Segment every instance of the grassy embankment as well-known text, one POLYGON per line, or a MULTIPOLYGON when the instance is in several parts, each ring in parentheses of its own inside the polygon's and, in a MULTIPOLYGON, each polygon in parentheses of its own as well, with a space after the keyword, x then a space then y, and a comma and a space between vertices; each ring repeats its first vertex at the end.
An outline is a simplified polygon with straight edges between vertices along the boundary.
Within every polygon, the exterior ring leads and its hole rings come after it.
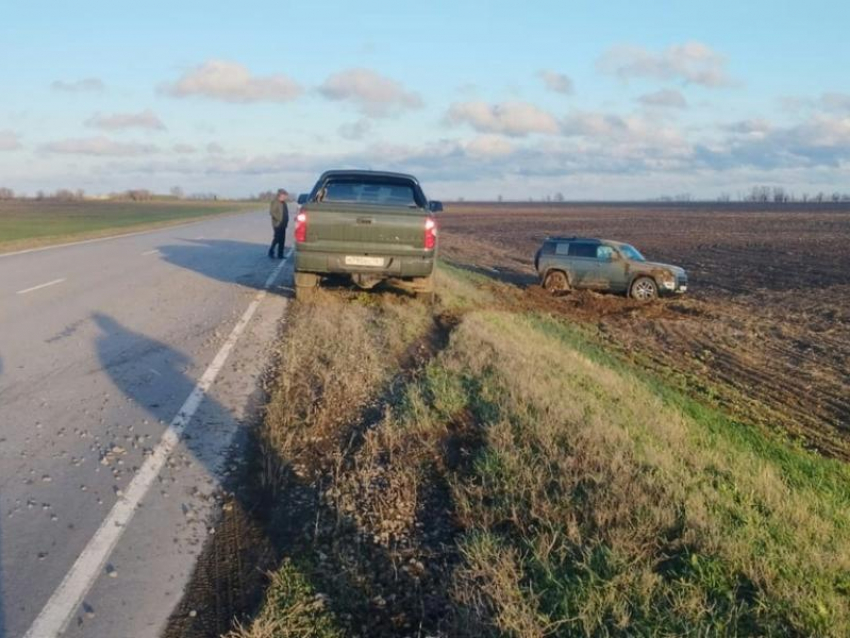
POLYGON ((493 283, 450 267, 442 267, 438 323, 422 304, 390 296, 361 295, 348 302, 324 292, 315 303, 296 305, 283 346, 279 387, 273 394, 263 429, 268 479, 279 491, 282 507, 301 516, 257 618, 234 637, 381 635, 556 636, 579 635, 850 635, 850 469, 734 421, 605 351, 576 325, 512 305, 493 283))
POLYGON ((11 200, 0 202, 0 253, 65 242, 99 237, 179 223, 206 216, 234 212, 262 207, 262 204, 241 202, 211 201, 133 202, 90 201, 70 202, 43 200, 11 200))

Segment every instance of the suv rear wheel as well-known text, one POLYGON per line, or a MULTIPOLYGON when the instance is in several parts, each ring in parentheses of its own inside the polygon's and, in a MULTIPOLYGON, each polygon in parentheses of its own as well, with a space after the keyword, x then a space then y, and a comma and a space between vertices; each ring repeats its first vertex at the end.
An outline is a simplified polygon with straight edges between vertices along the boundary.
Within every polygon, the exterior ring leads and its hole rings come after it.
POLYGON ((547 273, 543 283, 544 289, 553 294, 566 292, 570 290, 570 285, 565 272, 554 270, 547 273))
POLYGON ((658 297, 658 290, 656 282, 650 277, 639 277, 633 282, 630 290, 630 294, 633 299, 640 301, 649 301, 658 297))

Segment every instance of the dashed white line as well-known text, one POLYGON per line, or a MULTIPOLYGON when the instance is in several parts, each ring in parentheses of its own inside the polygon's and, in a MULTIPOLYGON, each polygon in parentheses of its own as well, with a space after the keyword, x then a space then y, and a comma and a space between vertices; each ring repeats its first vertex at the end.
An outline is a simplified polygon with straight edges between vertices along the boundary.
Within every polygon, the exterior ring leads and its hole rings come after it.
POLYGON ((129 484, 123 496, 119 498, 29 629, 23 638, 57 638, 65 629, 101 572, 107 560, 129 524, 138 506, 149 490, 169 456, 180 441, 182 434, 194 415, 268 291, 288 260, 280 263, 268 277, 262 290, 255 297, 231 332, 228 338, 161 437, 160 441, 129 484))
POLYGON ((161 251, 158 249, 154 249, 142 253, 143 256, 147 256, 157 254, 161 251))
POLYGON ((65 278, 61 278, 42 284, 28 288, 23 290, 17 291, 16 295, 17 294, 21 295, 36 291, 47 287, 59 284, 67 280, 65 278))

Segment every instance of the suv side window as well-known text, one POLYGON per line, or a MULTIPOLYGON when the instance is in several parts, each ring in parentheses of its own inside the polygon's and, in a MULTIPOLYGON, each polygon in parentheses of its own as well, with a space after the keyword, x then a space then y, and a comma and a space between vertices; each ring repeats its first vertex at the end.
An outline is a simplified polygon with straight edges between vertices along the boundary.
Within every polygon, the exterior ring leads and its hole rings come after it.
POLYGON ((613 248, 609 246, 603 245, 597 246, 596 256, 598 260, 603 261, 609 261, 613 258, 614 252, 613 248))
POLYGON ((569 250, 570 244, 565 242, 555 243, 555 254, 565 256, 569 254, 569 250))
POLYGON ((576 242, 569 244, 569 256, 591 258, 595 259, 597 256, 597 252, 598 244, 583 243, 579 242, 576 242))

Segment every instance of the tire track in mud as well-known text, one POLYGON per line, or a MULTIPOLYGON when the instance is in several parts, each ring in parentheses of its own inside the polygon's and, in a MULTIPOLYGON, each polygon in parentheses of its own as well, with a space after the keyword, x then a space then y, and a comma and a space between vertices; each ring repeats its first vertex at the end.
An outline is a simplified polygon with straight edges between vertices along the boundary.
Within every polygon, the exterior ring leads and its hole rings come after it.
POLYGON ((738 417, 772 429, 785 430, 828 455, 850 460, 850 287, 846 280, 846 264, 850 258, 850 208, 838 210, 713 211, 709 205, 680 208, 581 206, 546 207, 465 205, 443 216, 444 237, 456 232, 445 252, 455 261, 491 278, 519 285, 516 302, 596 326, 607 341, 627 355, 638 352, 640 361, 679 384, 676 374, 684 375, 686 389, 708 401, 722 404, 738 417), (542 238, 550 234, 599 236, 631 241, 651 257, 687 267, 693 289, 686 297, 641 307, 626 299, 584 292, 547 300, 534 285, 531 257, 542 238), (500 272, 504 268, 528 273, 524 281, 500 272))
MULTIPOLYGON (((262 602, 270 571, 275 570, 284 558, 301 560, 309 556, 324 556, 312 574, 320 591, 335 592, 330 601, 343 601, 335 611, 346 627, 367 627, 366 636, 398 635, 402 616, 411 619, 406 624, 408 631, 439 624, 447 603, 436 594, 445 575, 434 567, 455 533, 451 518, 450 492, 437 478, 422 491, 415 527, 419 537, 395 557, 384 548, 366 541, 362 530, 352 523, 351 512, 342 511, 328 494, 342 470, 352 464, 369 430, 378 426, 384 415, 384 406, 392 402, 397 392, 448 346, 450 336, 460 319, 447 313, 434 317, 430 331, 410 347, 394 376, 371 403, 336 436, 337 448, 321 443, 299 458, 297 464, 284 463, 281 485, 271 486, 262 480, 261 469, 267 461, 254 426, 245 461, 234 478, 213 534, 200 556, 192 579, 163 634, 164 638, 195 638, 220 636, 233 628, 235 622, 249 622, 262 602), (421 566, 416 557, 428 559, 429 569, 399 570, 400 557, 421 566)), ((450 552, 441 560, 452 561, 450 552)))

